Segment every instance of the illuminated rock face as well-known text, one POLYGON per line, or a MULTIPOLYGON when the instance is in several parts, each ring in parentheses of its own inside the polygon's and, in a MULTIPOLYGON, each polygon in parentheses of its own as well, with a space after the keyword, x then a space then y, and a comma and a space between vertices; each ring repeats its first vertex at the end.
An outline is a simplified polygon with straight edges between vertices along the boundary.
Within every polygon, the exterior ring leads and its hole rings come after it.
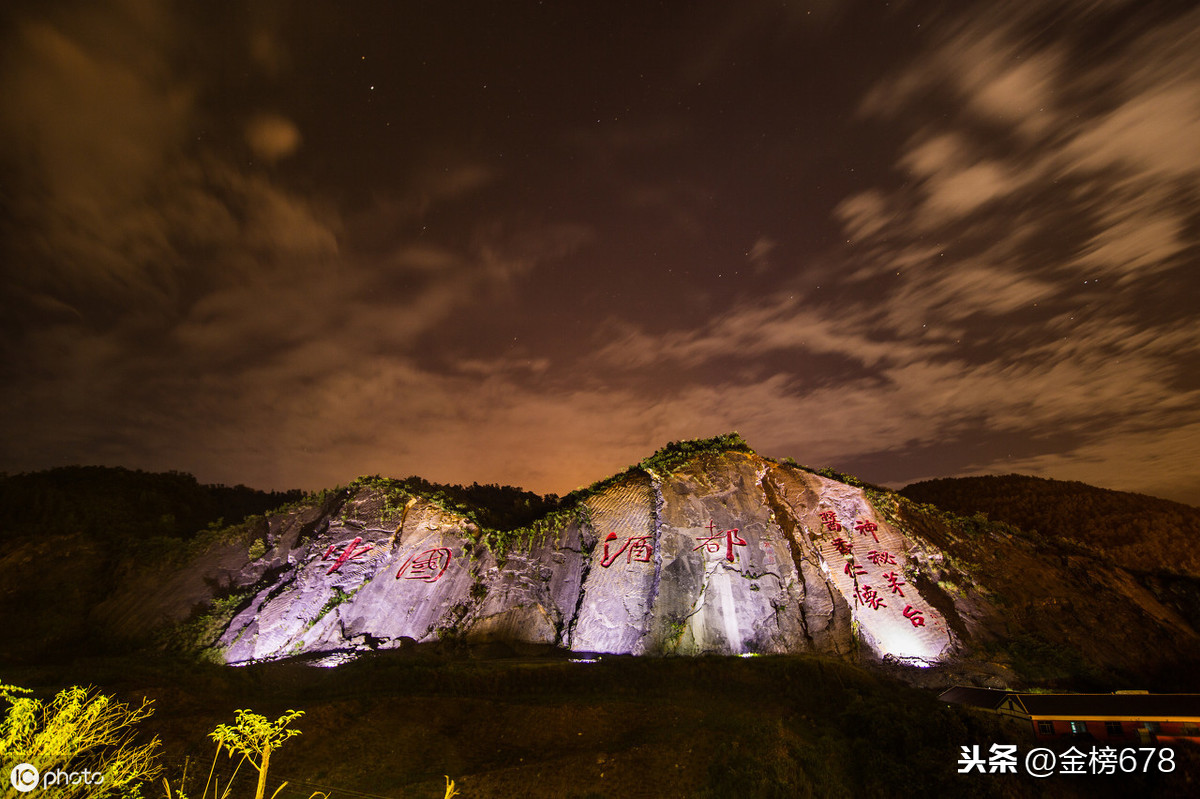
POLYGON ((586 500, 588 521, 573 522, 524 550, 511 552, 500 561, 474 540, 474 529, 464 520, 415 497, 406 507, 386 509, 378 491, 364 488, 303 535, 282 536, 260 561, 279 564, 258 581, 254 598, 231 622, 218 643, 230 663, 300 654, 399 647, 407 640, 422 642, 444 638, 550 644, 583 652, 643 654, 849 653, 860 643, 876 654, 918 663, 933 662, 954 644, 944 619, 919 593, 909 577, 911 544, 877 515, 860 489, 744 453, 702 456, 667 476, 637 473, 586 500))
POLYGON ((827 584, 852 608, 861 640, 881 657, 890 656, 913 664, 936 660, 948 650, 953 640, 945 619, 919 592, 911 580, 916 565, 912 556, 913 544, 880 517, 860 489, 800 470, 770 467, 767 477, 781 514, 790 519, 793 539, 811 560, 817 563, 827 584))

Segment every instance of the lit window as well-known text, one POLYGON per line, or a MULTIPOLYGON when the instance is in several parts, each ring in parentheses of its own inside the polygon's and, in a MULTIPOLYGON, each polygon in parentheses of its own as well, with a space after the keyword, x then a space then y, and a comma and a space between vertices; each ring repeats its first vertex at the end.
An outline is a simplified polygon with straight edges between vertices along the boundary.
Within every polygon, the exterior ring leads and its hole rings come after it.
POLYGON ((1072 734, 1081 734, 1086 732, 1086 724, 1081 721, 1070 721, 1070 730, 1072 734))

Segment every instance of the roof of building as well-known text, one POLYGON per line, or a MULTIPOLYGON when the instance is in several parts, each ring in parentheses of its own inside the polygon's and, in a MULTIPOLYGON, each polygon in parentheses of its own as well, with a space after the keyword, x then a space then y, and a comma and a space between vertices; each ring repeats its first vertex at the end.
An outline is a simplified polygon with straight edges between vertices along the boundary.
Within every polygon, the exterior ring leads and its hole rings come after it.
POLYGON ((1200 694, 1036 694, 1012 693, 1013 698, 1031 717, 1082 718, 1086 717, 1157 719, 1200 719, 1200 694))
POLYGON ((1005 690, 964 686, 955 686, 946 690, 938 696, 941 701, 992 710, 998 709, 1001 704, 1011 693, 1005 690))

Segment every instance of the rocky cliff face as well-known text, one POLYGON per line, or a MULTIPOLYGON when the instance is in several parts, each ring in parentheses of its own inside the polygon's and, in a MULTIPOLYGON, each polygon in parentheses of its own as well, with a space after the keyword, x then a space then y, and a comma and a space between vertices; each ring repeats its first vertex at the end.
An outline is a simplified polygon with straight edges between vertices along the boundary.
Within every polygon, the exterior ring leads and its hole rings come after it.
POLYGON ((300 655, 332 662, 366 651, 403 648, 415 642, 531 644, 591 653, 678 654, 810 653, 947 668, 902 672, 911 680, 969 680, 998 686, 1047 685, 1066 688, 1192 690, 1200 655, 1200 575, 1185 556, 1188 542, 1112 525, 1107 540, 1091 535, 1093 522, 1036 532, 973 517, 958 517, 830 472, 822 474, 757 456, 736 436, 669 446, 634 468, 578 495, 530 536, 483 530, 451 507, 475 507, 422 481, 363 480, 292 508, 229 528, 213 527, 188 540, 93 540, 83 533, 12 536, 0 556, 0 614, 12 632, 0 653, 0 665, 53 659, 78 650, 123 653, 146 645, 205 649, 223 662, 242 663, 300 655))
POLYGON ((937 662, 958 645, 951 626, 914 580, 929 553, 875 511, 862 489, 740 451, 701 455, 667 475, 637 470, 585 499, 577 514, 543 536, 498 554, 478 542, 479 531, 467 521, 417 496, 390 496, 379 487, 359 486, 315 520, 301 515, 272 518, 267 551, 242 574, 253 595, 222 632, 216 646, 229 663, 320 653, 334 655, 448 638, 555 645, 579 652, 645 654, 848 653, 857 649, 917 664, 937 662))

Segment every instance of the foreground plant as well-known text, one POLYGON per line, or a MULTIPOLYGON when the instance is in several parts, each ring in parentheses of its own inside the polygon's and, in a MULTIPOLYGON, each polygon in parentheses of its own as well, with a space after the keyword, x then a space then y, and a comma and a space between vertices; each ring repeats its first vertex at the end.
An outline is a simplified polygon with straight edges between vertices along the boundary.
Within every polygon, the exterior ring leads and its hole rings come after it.
POLYGON ((118 701, 91 688, 75 686, 62 690, 48 703, 23 695, 30 693, 27 689, 0 684, 0 697, 9 705, 0 726, 0 764, 30 764, 44 777, 54 773, 55 779, 39 796, 69 799, 76 797, 95 799, 112 796, 137 796, 141 782, 155 778, 161 770, 156 760, 159 739, 138 743, 136 725, 154 713, 148 700, 136 707, 118 701))
MULTIPOLYGON (((228 751, 231 757, 237 752, 243 755, 243 762, 248 762, 259 772, 255 799, 263 799, 265 791, 271 753, 292 737, 302 733, 296 729, 284 729, 293 721, 303 715, 303 711, 288 710, 274 722, 248 710, 236 710, 234 725, 218 725, 209 736, 222 748, 228 751)), ((272 796, 278 793, 288 783, 284 782, 272 796)))

